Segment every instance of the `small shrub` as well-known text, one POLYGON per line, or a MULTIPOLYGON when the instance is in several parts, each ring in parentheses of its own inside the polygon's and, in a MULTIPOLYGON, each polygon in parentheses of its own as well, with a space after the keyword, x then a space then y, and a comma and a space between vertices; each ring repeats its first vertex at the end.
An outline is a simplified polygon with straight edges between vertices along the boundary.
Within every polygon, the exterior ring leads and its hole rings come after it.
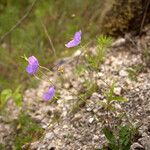
POLYGON ((75 72, 74 70, 75 74, 77 74, 79 76, 83 73, 85 73, 83 72, 87 69, 86 68, 84 65, 78 64, 75 66, 75 72))
POLYGON ((114 91, 115 85, 114 81, 105 92, 104 90, 104 94, 106 98, 106 103, 99 103, 103 105, 107 114, 105 115, 107 115, 104 121, 105 123, 105 125, 103 125, 103 129, 102 130, 108 142, 107 146, 104 145, 102 149, 100 150, 130 150, 130 147, 132 143, 134 135, 137 133, 137 130, 128 119, 126 124, 123 124, 121 120, 125 117, 126 118, 128 118, 126 115, 124 108, 121 107, 121 109, 118 113, 120 114, 118 115, 115 114, 116 110, 115 105, 114 107, 113 102, 118 103, 122 103, 127 102, 127 99, 123 98, 125 97, 115 95, 114 91), (121 117, 118 117, 119 116, 121 117), (115 121, 116 120, 118 121, 115 121))
POLYGON ((104 127, 103 130, 103 132, 108 141, 108 146, 106 147, 104 147, 100 150, 108 150, 106 149, 113 150, 130 150, 130 147, 132 143, 134 135, 135 135, 135 130, 133 129, 128 125, 122 125, 118 126, 116 129, 115 127, 115 131, 114 131, 108 127, 104 127))
POLYGON ((88 63, 90 68, 95 70, 99 70, 99 68, 100 64, 104 62, 107 48, 111 45, 112 41, 113 40, 109 37, 102 35, 98 37, 97 40, 97 45, 95 49, 96 50, 96 54, 94 55, 89 55, 91 54, 85 56, 87 63, 88 63))

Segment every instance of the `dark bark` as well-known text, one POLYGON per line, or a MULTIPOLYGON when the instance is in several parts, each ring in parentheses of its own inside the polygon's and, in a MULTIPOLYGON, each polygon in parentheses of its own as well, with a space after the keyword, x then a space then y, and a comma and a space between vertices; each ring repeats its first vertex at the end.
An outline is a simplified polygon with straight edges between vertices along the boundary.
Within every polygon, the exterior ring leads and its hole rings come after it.
POLYGON ((139 34, 141 33, 143 28, 146 24, 150 23, 150 0, 115 0, 115 1, 111 9, 107 12, 105 17, 102 23, 103 28, 105 32, 106 33, 116 35, 124 34, 125 32, 129 32, 133 31, 135 34, 139 34))

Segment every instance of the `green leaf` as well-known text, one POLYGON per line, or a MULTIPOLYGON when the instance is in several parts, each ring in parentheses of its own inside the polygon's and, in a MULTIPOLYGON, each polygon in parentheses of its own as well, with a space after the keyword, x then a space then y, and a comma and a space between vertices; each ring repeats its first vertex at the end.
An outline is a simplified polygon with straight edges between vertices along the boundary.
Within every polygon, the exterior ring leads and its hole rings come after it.
POLYGON ((21 106, 22 102, 22 95, 19 93, 15 93, 13 96, 14 101, 16 105, 17 106, 21 106))
POLYGON ((12 90, 10 89, 5 89, 1 92, 0 97, 0 104, 1 106, 5 105, 5 103, 9 100, 7 99, 11 98, 12 94, 12 90))
POLYGON ((97 42, 100 47, 105 48, 110 46, 112 42, 112 38, 110 37, 108 37, 104 35, 100 35, 97 39, 97 42))
POLYGON ((20 91, 21 87, 22 86, 18 86, 14 93, 13 92, 13 96, 12 96, 14 101, 16 105, 17 106, 21 106, 22 102, 22 96, 20 91))
POLYGON ((109 94, 111 97, 114 93, 115 83, 114 80, 110 88, 109 94))
POLYGON ((103 134, 104 132, 105 136, 109 142, 108 145, 108 147, 112 150, 119 150, 119 146, 118 145, 117 140, 114 135, 112 131, 111 132, 110 128, 106 127, 103 128, 103 134))
POLYGON ((86 55, 86 60, 89 65, 89 67, 90 67, 95 70, 99 69, 98 68, 98 60, 97 56, 88 55, 87 57, 86 55))
POLYGON ((125 126, 121 126, 119 130, 119 142, 123 150, 129 150, 130 148, 131 142, 131 138, 132 130, 130 130, 130 127, 126 125, 125 126))
POLYGON ((110 150, 120 150, 118 145, 114 144, 113 142, 113 144, 109 143, 108 146, 110 150))
POLYGON ((129 101, 121 96, 116 96, 114 93, 115 83, 113 82, 109 90, 109 91, 104 93, 107 99, 107 100, 111 101, 115 100, 114 101, 122 102, 126 102, 129 101))
POLYGON ((75 72, 78 76, 79 75, 85 71, 85 66, 84 66, 80 64, 78 64, 77 66, 76 64, 75 72))
POLYGON ((128 100, 120 96, 114 96, 112 97, 111 98, 111 99, 119 102, 127 102, 128 100))
POLYGON ((115 84, 114 81, 110 87, 109 91, 107 93, 107 91, 104 93, 107 99, 107 100, 111 101, 115 99, 113 99, 114 93, 115 84))
POLYGON ((116 140, 114 134, 113 136, 113 132, 107 127, 104 127, 103 130, 103 134, 104 132, 105 136, 107 139, 111 144, 115 144, 116 140))

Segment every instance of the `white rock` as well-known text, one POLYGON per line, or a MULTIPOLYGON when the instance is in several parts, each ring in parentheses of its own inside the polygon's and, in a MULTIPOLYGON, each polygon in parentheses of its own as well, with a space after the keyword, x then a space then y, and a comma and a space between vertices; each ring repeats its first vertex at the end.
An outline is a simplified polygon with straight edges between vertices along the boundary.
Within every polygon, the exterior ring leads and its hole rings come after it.
POLYGON ((115 103, 115 108, 118 110, 122 110, 121 105, 117 103, 115 103))
POLYGON ((89 112, 92 111, 92 108, 88 107, 86 110, 89 112))
POLYGON ((99 100, 99 94, 95 92, 94 92, 91 97, 91 99, 99 100))
POLYGON ((90 118, 89 121, 89 123, 92 123, 94 120, 94 118, 90 118))
POLYGON ((114 93, 117 95, 121 95, 122 88, 121 87, 117 87, 115 88, 114 89, 114 93))
POLYGON ((44 138, 46 141, 47 139, 50 140, 54 138, 54 134, 51 132, 50 132, 46 134, 44 138))
POLYGON ((138 148, 143 148, 143 146, 136 142, 131 145, 131 150, 140 149, 138 148))
POLYGON ((120 76, 123 77, 127 77, 128 76, 128 72, 124 70, 121 70, 119 73, 120 76))
POLYGON ((76 121, 81 119, 82 117, 83 116, 79 113, 77 113, 76 115, 75 113, 74 119, 73 117, 72 121, 76 121))
POLYGON ((77 50, 74 54, 73 56, 76 57, 80 55, 81 55, 81 50, 77 50))
POLYGON ((145 150, 150 150, 150 136, 146 135, 145 136, 141 135, 144 136, 138 140, 142 145, 144 145, 145 150))
POLYGON ((62 125, 64 126, 61 128, 66 129, 68 128, 68 125, 62 125))
POLYGON ((64 87, 65 89, 69 89, 70 85, 69 83, 64 83, 64 87))
POLYGON ((43 124, 41 125, 43 129, 45 129, 49 126, 47 124, 43 124))
POLYGON ((126 42, 126 39, 124 38, 120 38, 118 39, 114 42, 112 43, 112 47, 116 47, 120 46, 126 42))
POLYGON ((31 150, 33 150, 37 149, 38 145, 39 147, 39 142, 37 141, 32 143, 31 144, 30 146, 31 150))
POLYGON ((73 100, 75 98, 71 95, 69 95, 65 97, 65 100, 73 100))
POLYGON ((94 141, 98 141, 99 140, 99 136, 95 135, 94 135, 93 139, 94 141))
POLYGON ((99 72, 98 72, 97 76, 99 77, 103 77, 105 75, 103 73, 99 72))

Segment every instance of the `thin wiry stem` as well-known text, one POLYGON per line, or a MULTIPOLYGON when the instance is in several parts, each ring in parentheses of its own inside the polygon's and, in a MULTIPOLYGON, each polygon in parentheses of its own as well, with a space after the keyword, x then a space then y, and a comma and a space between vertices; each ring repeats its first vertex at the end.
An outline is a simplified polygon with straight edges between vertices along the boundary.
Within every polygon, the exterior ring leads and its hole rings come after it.
POLYGON ((37 0, 34 0, 33 2, 28 9, 28 10, 23 16, 23 17, 18 20, 16 24, 9 29, 5 34, 1 36, 0 41, 0 43, 3 41, 6 36, 7 36, 14 30, 26 19, 33 9, 34 6, 37 0))
POLYGON ((39 71, 40 71, 42 75, 44 75, 49 82, 54 86, 53 82, 48 78, 48 76, 39 69, 39 71))
POLYGON ((51 70, 43 66, 38 66, 41 68, 49 72, 51 71, 51 70))
POLYGON ((146 6, 144 11, 143 16, 141 23, 140 30, 140 35, 143 28, 146 17, 148 9, 150 4, 150 0, 147 0, 146 2, 146 6))
POLYGON ((49 34, 45 25, 43 25, 45 24, 41 22, 43 28, 46 35, 48 39, 53 52, 56 60, 57 57, 56 54, 56 51, 54 47, 53 43, 49 34))

